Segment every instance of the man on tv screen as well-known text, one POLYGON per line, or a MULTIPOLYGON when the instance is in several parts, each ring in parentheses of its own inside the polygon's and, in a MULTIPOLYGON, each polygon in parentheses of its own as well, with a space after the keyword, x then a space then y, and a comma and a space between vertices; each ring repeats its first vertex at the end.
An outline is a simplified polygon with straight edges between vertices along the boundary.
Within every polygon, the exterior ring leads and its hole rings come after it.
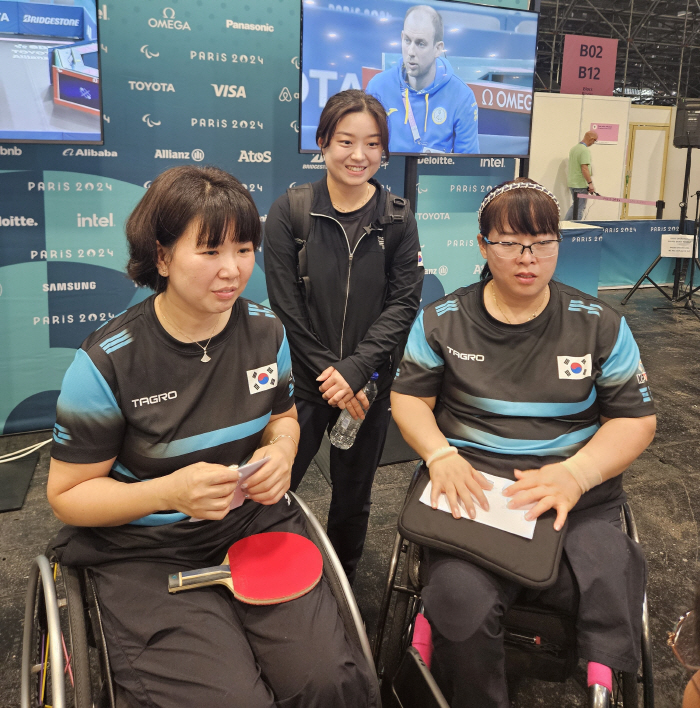
POLYGON ((378 74, 369 81, 366 91, 378 98, 386 109, 389 119, 391 152, 455 153, 468 154, 479 154, 478 131, 478 106, 473 92, 454 72, 449 62, 442 55, 444 50, 442 17, 435 9, 425 5, 415 5, 407 10, 401 35, 402 63, 378 74))

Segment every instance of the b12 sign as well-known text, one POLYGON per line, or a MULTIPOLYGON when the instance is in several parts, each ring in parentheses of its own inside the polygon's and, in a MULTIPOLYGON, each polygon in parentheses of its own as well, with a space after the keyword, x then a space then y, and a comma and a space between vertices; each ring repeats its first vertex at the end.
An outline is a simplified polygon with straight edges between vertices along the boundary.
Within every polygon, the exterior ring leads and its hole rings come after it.
POLYGON ((618 40, 614 39, 565 34, 560 93, 587 95, 612 95, 614 87, 618 40))

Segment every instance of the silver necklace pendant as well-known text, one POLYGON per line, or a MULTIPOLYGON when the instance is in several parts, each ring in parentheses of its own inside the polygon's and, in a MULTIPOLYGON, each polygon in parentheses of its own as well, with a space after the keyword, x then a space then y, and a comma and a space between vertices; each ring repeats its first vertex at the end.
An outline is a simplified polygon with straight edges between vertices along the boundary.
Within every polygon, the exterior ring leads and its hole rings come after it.
POLYGON ((212 359, 211 358, 207 353, 205 348, 204 353, 200 361, 205 363, 210 361, 212 359))

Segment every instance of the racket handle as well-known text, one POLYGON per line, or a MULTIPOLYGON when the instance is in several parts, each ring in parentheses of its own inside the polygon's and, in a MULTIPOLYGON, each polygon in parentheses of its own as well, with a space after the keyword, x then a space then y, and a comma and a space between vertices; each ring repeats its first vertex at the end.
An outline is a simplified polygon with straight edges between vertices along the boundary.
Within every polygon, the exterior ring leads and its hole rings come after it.
POLYGON ((223 581, 230 580, 231 576, 231 571, 229 566, 218 566, 214 567, 200 569, 172 574, 168 578, 168 589, 169 593, 176 593, 182 591, 210 585, 223 581))

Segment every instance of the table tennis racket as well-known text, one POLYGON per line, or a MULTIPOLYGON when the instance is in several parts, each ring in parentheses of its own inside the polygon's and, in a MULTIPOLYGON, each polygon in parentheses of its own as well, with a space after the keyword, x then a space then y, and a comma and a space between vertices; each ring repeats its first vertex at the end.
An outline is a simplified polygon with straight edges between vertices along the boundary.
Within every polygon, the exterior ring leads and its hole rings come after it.
POLYGON ((225 585, 238 600, 247 604, 260 605, 280 604, 298 598, 312 590, 319 583, 323 570, 323 559, 319 550, 313 542, 298 534, 287 532, 269 532, 250 536, 238 541, 231 546, 222 565, 172 574, 168 577, 168 591, 172 593, 217 584, 225 585))

